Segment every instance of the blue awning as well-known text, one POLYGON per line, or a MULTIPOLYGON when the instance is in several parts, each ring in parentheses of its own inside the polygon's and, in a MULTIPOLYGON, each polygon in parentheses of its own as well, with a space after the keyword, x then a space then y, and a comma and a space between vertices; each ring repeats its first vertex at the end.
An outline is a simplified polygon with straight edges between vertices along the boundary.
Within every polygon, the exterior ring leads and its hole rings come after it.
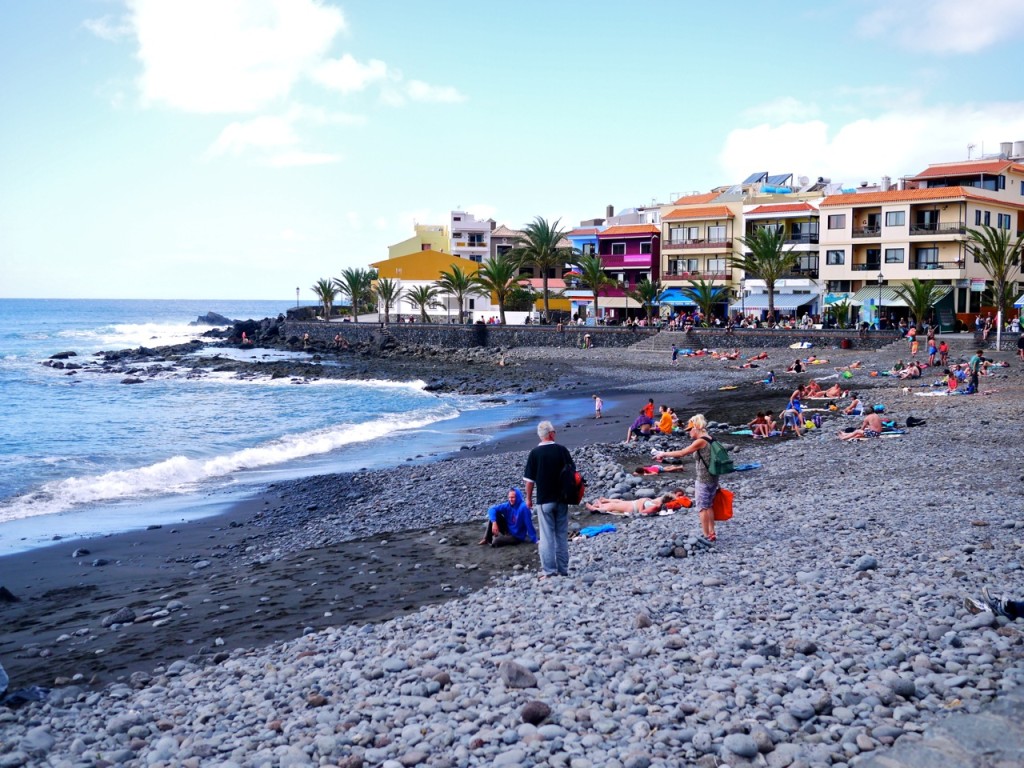
POLYGON ((696 306, 696 302, 682 293, 682 289, 675 287, 671 287, 666 289, 660 294, 659 299, 660 303, 675 305, 683 305, 696 306))
POLYGON ((1017 299, 1013 306, 1016 308, 1020 308, 1024 307, 1024 295, 1021 296, 1021 297, 1017 299))
MULTIPOLYGON (((773 298, 774 309, 781 311, 790 311, 814 302, 819 298, 818 294, 775 294, 773 298)), ((768 309, 768 293, 763 293, 749 295, 741 300, 735 300, 729 307, 730 312, 759 311, 768 309)))

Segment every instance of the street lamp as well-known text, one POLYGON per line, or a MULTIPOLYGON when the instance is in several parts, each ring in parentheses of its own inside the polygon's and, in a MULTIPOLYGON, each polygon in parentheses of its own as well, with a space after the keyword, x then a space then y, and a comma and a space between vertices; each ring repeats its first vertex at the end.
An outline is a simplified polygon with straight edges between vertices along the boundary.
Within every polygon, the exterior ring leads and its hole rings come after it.
POLYGON ((299 307, 299 303, 300 289, 299 287, 296 287, 296 305, 297 309, 299 307))
POLYGON ((877 276, 878 292, 878 303, 876 309, 876 323, 879 331, 881 329, 881 317, 882 295, 882 288, 884 277, 883 273, 880 271, 877 276))

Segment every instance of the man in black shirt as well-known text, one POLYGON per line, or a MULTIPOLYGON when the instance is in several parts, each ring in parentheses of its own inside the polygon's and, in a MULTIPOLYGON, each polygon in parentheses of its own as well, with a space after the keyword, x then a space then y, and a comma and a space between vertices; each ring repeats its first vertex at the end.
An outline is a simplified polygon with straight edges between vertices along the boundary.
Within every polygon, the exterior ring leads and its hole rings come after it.
POLYGON ((539 530, 539 552, 543 577, 558 575, 567 576, 569 560, 568 541, 568 505, 563 496, 561 478, 563 467, 574 465, 569 450, 555 442, 555 430, 551 422, 545 420, 538 425, 537 432, 542 442, 529 453, 524 473, 526 505, 533 509, 535 491, 537 508, 537 526, 539 530))

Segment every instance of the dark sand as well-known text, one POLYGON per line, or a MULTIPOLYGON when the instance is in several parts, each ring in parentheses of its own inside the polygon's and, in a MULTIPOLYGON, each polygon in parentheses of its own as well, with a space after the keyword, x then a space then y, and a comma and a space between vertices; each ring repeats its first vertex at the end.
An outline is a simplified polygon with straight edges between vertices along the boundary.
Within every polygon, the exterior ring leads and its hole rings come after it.
MULTIPOLYGON (((377 622, 480 588, 518 568, 537 568, 536 547, 526 545, 496 550, 478 545, 486 512, 481 508, 479 523, 424 530, 394 532, 356 541, 327 543, 263 564, 251 564, 245 548, 274 534, 273 528, 249 524, 262 509, 279 501, 272 489, 217 516, 158 528, 80 540, 66 540, 45 548, 0 558, 0 583, 21 601, 1 604, 0 658, 11 679, 11 688, 64 683, 78 675, 76 682, 102 685, 141 672, 150 674, 178 660, 215 661, 218 654, 294 638, 306 630, 341 624, 377 622), (101 620, 128 605, 138 620, 114 630, 101 626, 101 620), (79 547, 90 554, 71 557, 79 547)), ((647 397, 680 408, 682 418, 692 409, 692 397, 678 392, 639 393, 594 383, 578 385, 555 396, 590 400, 596 390, 606 402, 604 419, 585 418, 556 424, 558 441, 569 446, 620 442, 647 397)), ((781 392, 766 393, 762 385, 750 384, 731 392, 701 394, 701 405, 710 418, 736 421, 752 419, 754 411, 787 397, 781 392)), ((474 454, 527 450, 537 443, 532 424, 474 450, 474 454)))

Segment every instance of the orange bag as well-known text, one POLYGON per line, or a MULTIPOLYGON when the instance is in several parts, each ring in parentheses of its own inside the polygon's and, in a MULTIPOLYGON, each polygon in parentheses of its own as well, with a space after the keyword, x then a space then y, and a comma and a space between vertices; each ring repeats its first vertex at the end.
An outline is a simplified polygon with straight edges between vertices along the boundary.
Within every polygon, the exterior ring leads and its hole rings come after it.
POLYGON ((681 497, 665 503, 663 508, 670 510, 678 510, 684 508, 688 508, 692 507, 693 503, 691 499, 685 496, 681 496, 681 497))
POLYGON ((734 496, 733 492, 723 488, 719 488, 714 497, 712 506, 714 521, 725 521, 733 518, 733 502, 734 496))

